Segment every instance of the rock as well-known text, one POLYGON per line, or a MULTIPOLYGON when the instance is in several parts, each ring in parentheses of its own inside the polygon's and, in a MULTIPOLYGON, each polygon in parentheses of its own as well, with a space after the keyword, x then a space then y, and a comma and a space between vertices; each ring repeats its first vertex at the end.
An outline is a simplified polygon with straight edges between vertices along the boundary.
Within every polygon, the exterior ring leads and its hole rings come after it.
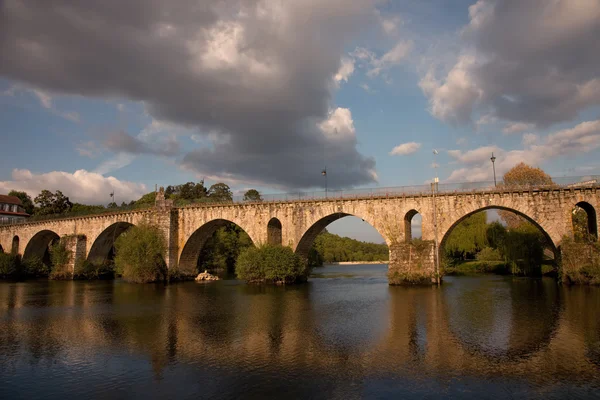
POLYGON ((214 281, 219 280, 219 277, 211 274, 206 271, 208 270, 206 270, 202 273, 198 274, 196 278, 195 277, 195 281, 214 281))

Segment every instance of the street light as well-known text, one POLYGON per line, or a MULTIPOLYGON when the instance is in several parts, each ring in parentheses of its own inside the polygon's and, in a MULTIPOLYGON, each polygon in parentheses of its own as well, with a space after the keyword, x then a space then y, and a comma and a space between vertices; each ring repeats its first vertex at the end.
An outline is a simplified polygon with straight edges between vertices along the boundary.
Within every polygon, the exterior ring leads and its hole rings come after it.
POLYGON ((492 163, 493 167, 494 183, 495 187, 497 186, 496 181, 495 164, 496 157, 494 155, 492 151, 492 157, 490 159, 492 163))
POLYGON ((434 160, 435 176, 434 181, 431 186, 432 188, 433 213, 434 233, 435 257, 436 277, 437 285, 440 286, 440 280, 439 257, 439 250, 437 230, 437 217, 436 200, 435 195, 438 189, 438 184, 439 180, 437 170, 437 164, 434 157, 440 153, 435 149, 433 150, 434 160))
POLYGON ((325 186, 326 198, 328 198, 327 180, 327 174, 326 167, 322 170, 321 175, 325 177, 325 186))

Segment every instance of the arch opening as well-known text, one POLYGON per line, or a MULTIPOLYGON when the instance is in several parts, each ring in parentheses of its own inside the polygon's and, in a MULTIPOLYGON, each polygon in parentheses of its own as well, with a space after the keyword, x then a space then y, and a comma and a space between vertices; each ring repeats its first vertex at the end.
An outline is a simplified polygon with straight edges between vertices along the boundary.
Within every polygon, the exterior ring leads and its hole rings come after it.
POLYGON ((20 241, 19 236, 15 235, 12 240, 11 254, 14 255, 18 255, 19 253, 19 243, 20 241))
POLYGON ((451 225, 449 229, 443 235, 439 248, 439 257, 443 261, 447 272, 455 270, 459 272, 484 272, 519 275, 538 276, 545 274, 556 276, 557 272, 556 258, 558 250, 550 236, 541 225, 530 217, 516 210, 508 208, 495 206, 490 206, 478 209, 465 215, 451 225))
POLYGON ((380 232, 366 221, 358 216, 346 213, 335 213, 322 218, 314 223, 304 234, 296 247, 296 253, 308 261, 310 267, 314 267, 333 262, 353 261, 358 262, 389 261, 389 249, 380 232))
POLYGON ((217 271, 227 270, 231 273, 240 250, 254 244, 252 240, 243 229, 236 224, 228 220, 222 219, 216 219, 205 224, 196 230, 188 239, 183 249, 179 258, 179 269, 182 274, 187 275, 193 275, 200 271, 208 270, 217 271))
POLYGON ((577 203, 572 211, 572 219, 573 231, 575 240, 580 242, 595 241, 598 239, 597 215, 594 207, 590 203, 584 202, 577 203))
POLYGON ((412 209, 407 212, 404 218, 405 242, 410 242, 414 238, 421 238, 422 234, 422 218, 420 214, 417 210, 412 209))
POLYGON ((58 242, 61 238, 55 232, 48 230, 44 230, 35 234, 29 241, 25 249, 23 256, 24 261, 32 260, 33 258, 37 258, 43 262, 47 266, 51 267, 51 263, 49 249, 52 245, 58 242))
POLYGON ((0 243, 0 253, 4 253, 4 251, 2 246, 0 243))
POLYGON ((112 261, 115 255, 115 250, 114 245, 117 238, 123 233, 133 226, 131 223, 125 222, 118 222, 111 225, 102 232, 95 240, 91 248, 87 260, 95 264, 103 264, 112 261))
POLYGON ((282 245, 282 225, 279 219, 274 217, 268 222, 267 227, 267 243, 273 245, 282 245))

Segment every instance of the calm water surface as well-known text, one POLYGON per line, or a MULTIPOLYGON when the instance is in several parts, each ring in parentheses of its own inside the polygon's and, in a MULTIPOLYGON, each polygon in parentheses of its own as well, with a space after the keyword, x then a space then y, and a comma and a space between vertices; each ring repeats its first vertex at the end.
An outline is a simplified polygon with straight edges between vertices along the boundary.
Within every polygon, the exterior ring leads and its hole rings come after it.
POLYGON ((472 277, 447 277, 441 289, 388 287, 385 265, 327 266, 318 270, 309 284, 294 288, 248 286, 232 279, 207 284, 137 285, 120 282, 54 282, 0 283, 0 398, 8 398, 287 398, 341 399, 364 398, 592 398, 600 396, 600 288, 564 288, 551 281, 492 276, 472 277))

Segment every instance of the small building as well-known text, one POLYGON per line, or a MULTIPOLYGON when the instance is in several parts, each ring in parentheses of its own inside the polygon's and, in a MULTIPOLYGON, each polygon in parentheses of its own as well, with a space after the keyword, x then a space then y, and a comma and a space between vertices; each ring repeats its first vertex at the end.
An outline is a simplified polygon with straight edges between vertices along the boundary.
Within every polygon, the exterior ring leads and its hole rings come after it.
POLYGON ((29 217, 29 214, 26 213, 21 201, 18 197, 5 195, 0 195, 0 224, 16 223, 25 219, 29 217))

